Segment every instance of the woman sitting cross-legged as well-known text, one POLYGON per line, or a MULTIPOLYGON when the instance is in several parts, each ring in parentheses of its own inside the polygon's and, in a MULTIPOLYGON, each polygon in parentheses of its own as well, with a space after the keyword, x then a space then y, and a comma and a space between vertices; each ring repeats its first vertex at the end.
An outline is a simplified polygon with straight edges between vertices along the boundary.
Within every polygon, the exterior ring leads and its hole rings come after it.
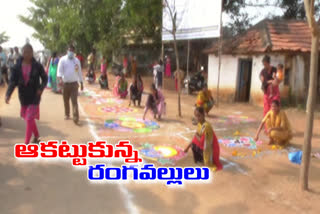
POLYGON ((153 112, 155 120, 157 116, 160 121, 162 114, 165 114, 166 112, 166 106, 165 99, 163 95, 160 90, 156 89, 155 83, 154 85, 153 83, 151 89, 152 93, 150 95, 149 93, 147 100, 143 117, 143 120, 145 120, 145 116, 150 108, 153 112))
POLYGON ((220 153, 220 149, 219 145, 218 140, 212 127, 205 119, 205 112, 203 107, 196 107, 194 114, 198 122, 198 128, 196 133, 192 141, 185 150, 186 154, 191 147, 192 149, 195 163, 204 163, 205 166, 216 169, 217 170, 221 170, 223 167, 219 159, 220 153))
POLYGON ((265 124, 267 128, 267 132, 269 139, 269 145, 271 144, 275 144, 283 146, 287 145, 292 138, 292 134, 291 127, 285 112, 280 109, 280 105, 279 101, 275 100, 274 100, 271 105, 271 109, 266 115, 262 121, 258 129, 255 139, 257 141, 259 140, 259 136, 262 129, 264 129, 263 128, 265 124))

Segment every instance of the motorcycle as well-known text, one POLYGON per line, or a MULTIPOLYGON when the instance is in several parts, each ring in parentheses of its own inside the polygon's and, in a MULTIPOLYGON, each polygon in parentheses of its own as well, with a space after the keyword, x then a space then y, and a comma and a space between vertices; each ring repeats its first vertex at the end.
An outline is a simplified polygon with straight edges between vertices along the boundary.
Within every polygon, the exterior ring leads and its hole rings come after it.
POLYGON ((116 76, 120 76, 121 74, 122 72, 123 74, 123 66, 116 63, 113 63, 112 66, 112 73, 116 76))
POLYGON ((192 77, 188 76, 185 78, 184 83, 186 89, 188 94, 192 94, 194 91, 198 91, 202 90, 205 84, 205 79, 200 71, 193 76, 192 77))

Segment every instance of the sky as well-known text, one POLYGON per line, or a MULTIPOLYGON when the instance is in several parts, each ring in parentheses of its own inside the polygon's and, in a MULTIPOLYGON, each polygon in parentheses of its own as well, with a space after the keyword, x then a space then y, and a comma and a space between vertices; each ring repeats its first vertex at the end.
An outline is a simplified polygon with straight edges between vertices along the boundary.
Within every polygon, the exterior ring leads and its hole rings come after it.
MULTIPOLYGON (((32 37, 34 30, 20 21, 18 18, 18 15, 25 15, 29 14, 28 9, 33 4, 28 0, 1 0, 0 7, 0 32, 5 31, 8 36, 10 37, 10 41, 1 45, 5 48, 13 47, 15 46, 22 47, 26 42, 26 38, 30 38, 30 42, 33 46, 35 50, 42 50, 43 48, 42 44, 37 40, 32 37)), ((273 7, 257 8, 250 7, 245 10, 249 13, 250 17, 256 17, 253 24, 257 23, 266 17, 270 13, 281 15, 282 14, 282 10, 278 8, 273 7)), ((223 21, 226 22, 228 21, 228 17, 223 15, 223 21)), ((264 0, 255 0, 257 2, 264 0)))
POLYGON ((28 0, 0 0, 0 32, 6 31, 4 32, 11 38, 7 43, 1 44, 5 48, 13 47, 15 46, 22 47, 26 42, 26 38, 30 38, 30 43, 36 51, 44 49, 40 42, 32 37, 32 35, 34 32, 33 28, 31 28, 23 23, 18 19, 18 15, 25 15, 29 14, 27 9, 33 4, 28 0))

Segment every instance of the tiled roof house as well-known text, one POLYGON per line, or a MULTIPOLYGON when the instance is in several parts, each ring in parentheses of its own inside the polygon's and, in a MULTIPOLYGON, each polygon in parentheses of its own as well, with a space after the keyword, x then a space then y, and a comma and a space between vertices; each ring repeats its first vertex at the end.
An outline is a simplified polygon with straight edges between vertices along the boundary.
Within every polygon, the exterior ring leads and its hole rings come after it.
MULTIPOLYGON (((220 93, 225 101, 250 102, 257 104, 262 104, 262 98, 261 83, 259 77, 260 72, 263 68, 262 59, 267 53, 271 58, 271 64, 276 67, 279 63, 285 65, 285 80, 280 86, 282 100, 285 101, 292 98, 298 102, 304 102, 307 92, 311 44, 311 34, 307 22, 294 20, 272 20, 266 19, 257 24, 242 34, 230 39, 224 40, 222 44, 222 63, 220 77, 220 93)), ((211 90, 215 91, 218 84, 218 66, 219 60, 218 55, 219 45, 216 41, 212 46, 202 51, 208 55, 208 69, 209 75, 208 84, 211 90)))

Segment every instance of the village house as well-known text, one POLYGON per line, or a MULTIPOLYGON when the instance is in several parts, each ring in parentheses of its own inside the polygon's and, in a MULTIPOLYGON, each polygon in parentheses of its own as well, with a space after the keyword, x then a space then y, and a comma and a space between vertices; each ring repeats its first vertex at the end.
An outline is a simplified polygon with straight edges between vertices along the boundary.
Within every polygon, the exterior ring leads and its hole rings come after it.
MULTIPOLYGON (((221 61, 220 85, 219 89, 220 93, 220 99, 229 102, 248 102, 259 105, 263 104, 263 95, 259 75, 263 67, 262 60, 265 55, 271 56, 271 64, 276 67, 280 63, 285 66, 285 77, 280 86, 281 96, 282 102, 304 103, 307 97, 307 93, 309 77, 311 41, 310 31, 306 22, 294 20, 270 20, 266 19, 257 24, 242 34, 234 38, 224 40, 222 44, 223 46, 221 61)), ((212 46, 204 51, 208 56, 208 86, 214 92, 216 92, 218 83, 219 45, 216 41, 212 46)), ((318 95, 320 95, 320 88, 318 84, 318 95)))

